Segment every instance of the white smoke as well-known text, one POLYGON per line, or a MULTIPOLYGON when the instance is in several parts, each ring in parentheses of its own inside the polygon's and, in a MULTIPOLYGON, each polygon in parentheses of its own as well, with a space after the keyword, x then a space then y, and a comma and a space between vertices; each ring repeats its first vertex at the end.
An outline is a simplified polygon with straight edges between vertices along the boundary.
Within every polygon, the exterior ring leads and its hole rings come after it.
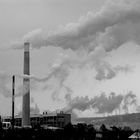
MULTIPOLYGON (((99 12, 95 13, 89 12, 86 16, 79 19, 77 23, 71 23, 63 27, 61 26, 57 31, 51 32, 45 31, 42 29, 38 29, 31 32, 26 35, 19 41, 12 43, 12 48, 23 48, 24 41, 28 41, 32 44, 32 48, 38 48, 51 46, 58 47, 65 49, 70 49, 76 53, 75 57, 67 56, 63 54, 60 57, 60 61, 56 61, 51 67, 49 73, 43 78, 37 78, 33 76, 28 77, 35 81, 42 82, 46 82, 53 77, 59 79, 59 83, 60 87, 64 87, 64 83, 69 74, 70 70, 79 67, 81 68, 86 67, 94 68, 97 72, 97 75, 94 77, 98 80, 110 79, 116 76, 120 72, 126 72, 130 71, 131 67, 127 65, 125 66, 112 66, 107 62, 103 59, 109 54, 107 53, 115 49, 116 49, 126 42, 132 41, 140 45, 139 39, 140 41, 140 27, 139 29, 140 21, 140 0, 108 0, 104 6, 99 12)), ((29 76, 25 76, 26 78, 29 76)), ((57 91, 60 89, 56 89, 57 91)))
POLYGON ((87 16, 80 18, 78 22, 76 23, 71 23, 65 26, 58 29, 57 31, 48 33, 41 29, 37 29, 37 30, 31 32, 24 36, 22 40, 25 41, 25 40, 31 42, 33 48, 37 48, 49 46, 61 47, 64 49, 68 49, 77 50, 80 48, 84 48, 88 50, 93 50, 101 44, 106 51, 110 51, 116 48, 117 48, 124 43, 128 41, 133 41, 139 44, 140 32, 139 26, 140 20, 140 1, 138 0, 109 0, 101 10, 95 14, 91 12, 87 14, 87 16))
POLYGON ((53 65, 50 71, 50 76, 46 76, 44 79, 45 82, 47 80, 58 71, 61 71, 61 65, 64 72, 65 66, 68 67, 75 66, 75 65, 83 67, 89 65, 96 68, 94 69, 97 71, 96 80, 110 79, 116 76, 117 72, 130 68, 126 66, 122 67, 122 70, 117 68, 122 66, 112 67, 108 62, 102 61, 109 51, 113 50, 119 47, 123 44, 127 42, 132 41, 139 44, 140 36, 140 31, 139 27, 140 23, 140 1, 138 0, 108 0, 106 4, 102 8, 99 12, 95 13, 89 12, 86 16, 79 19, 77 23, 71 23, 63 27, 61 26, 57 31, 51 32, 46 32, 42 29, 37 29, 25 35, 21 41, 11 44, 15 48, 23 48, 24 41, 29 41, 32 45, 33 48, 38 48, 45 47, 49 46, 60 47, 64 49, 70 49, 76 52, 77 57, 73 58, 68 57, 62 57, 62 62, 58 63, 56 67, 53 65), (84 56, 80 55, 83 51, 85 52, 84 56))
POLYGON ((0 94, 1 94, 6 97, 11 97, 12 95, 12 77, 14 74, 15 78, 15 96, 17 97, 22 96, 28 92, 30 90, 28 89, 35 90, 37 87, 34 86, 35 82, 45 81, 44 80, 44 78, 39 78, 34 76, 28 75, 24 75, 16 74, 8 73, 1 71, 0 74, 0 94), (29 81, 28 80, 24 82, 24 86, 23 83, 23 79, 30 79, 30 84, 29 81), (30 85, 30 88, 29 86, 30 85))
POLYGON ((91 109, 92 109, 92 111, 98 114, 104 114, 106 113, 110 115, 111 114, 114 112, 120 111, 119 112, 119 113, 126 112, 124 113, 129 113, 129 108, 133 107, 133 112, 135 111, 136 112, 135 108, 136 110, 138 106, 137 101, 137 96, 131 91, 128 92, 128 93, 124 95, 120 94, 117 95, 115 92, 112 92, 108 94, 104 93, 104 92, 99 95, 94 97, 95 98, 89 98, 88 96, 82 97, 83 96, 79 97, 80 96, 74 97, 72 99, 71 93, 66 94, 65 98, 67 102, 67 106, 64 108, 62 109, 66 112, 73 113, 73 110, 85 111, 91 109))
POLYGON ((116 77, 116 76, 119 72, 123 72, 126 73, 131 71, 132 69, 132 67, 128 65, 122 66, 118 66, 118 65, 114 67, 111 66, 108 62, 102 61, 100 62, 97 64, 96 64, 95 68, 97 72, 97 76, 96 74, 95 79, 101 81, 102 80, 111 79, 115 77, 116 77))
MULTIPOLYGON (((9 86, 8 80, 9 82, 10 80, 9 74, 8 76, 5 72, 3 72, 1 71, 0 74, 0 94, 5 95, 3 96, 8 97, 12 95, 12 90, 13 89, 8 88, 9 86)), ((12 84, 11 83, 11 88, 12 88, 12 84)), ((12 79, 12 77, 10 78, 12 79)), ((13 80, 11 80, 11 81, 12 81, 13 80)))

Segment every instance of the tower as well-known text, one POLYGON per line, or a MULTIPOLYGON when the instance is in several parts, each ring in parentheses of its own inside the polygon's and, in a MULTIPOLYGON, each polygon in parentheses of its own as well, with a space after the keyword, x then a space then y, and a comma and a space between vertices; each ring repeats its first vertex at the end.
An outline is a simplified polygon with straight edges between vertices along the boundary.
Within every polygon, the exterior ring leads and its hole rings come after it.
POLYGON ((14 111, 15 97, 15 75, 13 75, 12 78, 12 120, 11 125, 12 123, 12 129, 14 129, 14 111))
MULTIPOLYGON (((28 78, 24 78, 23 81, 23 93, 24 91, 23 95, 22 110, 22 125, 23 127, 30 126, 30 79, 28 78)), ((30 57, 29 48, 30 44, 29 42, 25 42, 24 45, 24 75, 30 75, 30 57)))

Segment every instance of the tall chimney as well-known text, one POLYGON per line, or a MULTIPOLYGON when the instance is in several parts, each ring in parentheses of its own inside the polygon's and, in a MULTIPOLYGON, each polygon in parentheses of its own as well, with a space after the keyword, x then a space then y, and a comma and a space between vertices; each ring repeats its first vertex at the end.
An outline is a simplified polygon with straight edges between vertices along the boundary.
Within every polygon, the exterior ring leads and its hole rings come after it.
MULTIPOLYGON (((23 81, 23 93, 24 91, 23 96, 22 112, 22 125, 23 127, 30 126, 30 79, 28 78, 24 78, 23 81)), ((30 75, 30 57, 29 48, 30 44, 29 42, 25 42, 24 45, 24 75, 30 75)))
POLYGON ((14 109, 15 95, 15 75, 13 75, 12 78, 12 129, 14 129, 14 109))

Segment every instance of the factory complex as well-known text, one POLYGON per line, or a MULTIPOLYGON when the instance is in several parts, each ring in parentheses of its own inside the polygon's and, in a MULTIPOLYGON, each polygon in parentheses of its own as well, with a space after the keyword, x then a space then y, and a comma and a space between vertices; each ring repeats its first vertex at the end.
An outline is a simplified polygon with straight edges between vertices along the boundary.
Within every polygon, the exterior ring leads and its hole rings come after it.
MULTIPOLYGON (((40 126, 45 127, 63 128, 68 124, 71 123, 71 114, 68 114, 61 111, 60 113, 52 113, 48 114, 47 112, 43 112, 43 114, 31 114, 30 117, 30 123, 31 127, 36 127, 40 126)), ((15 115, 14 122, 15 127, 22 127, 22 117, 21 115, 17 115, 16 117, 15 115)), ((12 117, 10 116, 6 116, 8 117, 2 117, 2 122, 12 122, 12 117)))
POLYGON ((19 115, 14 115, 14 111, 15 93, 15 77, 13 74, 13 78, 12 95, 12 116, 2 117, 1 120, 3 124, 4 125, 8 125, 8 127, 13 127, 11 128, 18 127, 35 127, 39 126, 48 127, 62 128, 66 126, 67 124, 71 123, 71 114, 64 113, 62 110, 60 113, 50 113, 44 112, 41 114, 31 114, 30 111, 30 78, 27 76, 30 76, 30 54, 29 47, 30 49, 30 44, 29 42, 25 42, 24 45, 24 53, 23 74, 26 75, 23 79, 23 89, 27 89, 23 91, 22 109, 22 113, 19 115))

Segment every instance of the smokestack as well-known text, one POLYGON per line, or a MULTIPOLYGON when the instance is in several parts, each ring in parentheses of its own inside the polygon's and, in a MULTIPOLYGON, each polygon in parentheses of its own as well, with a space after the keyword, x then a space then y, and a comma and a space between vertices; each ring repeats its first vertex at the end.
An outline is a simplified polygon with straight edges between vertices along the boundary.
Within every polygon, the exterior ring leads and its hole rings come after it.
POLYGON ((14 129, 14 108, 15 94, 15 76, 13 74, 12 81, 12 129, 14 129))
MULTIPOLYGON (((22 91, 26 93, 23 94, 23 98, 22 111, 22 125, 23 127, 30 126, 30 79, 28 78, 24 78, 23 81, 23 88, 24 90, 22 91)), ((25 42, 24 45, 24 74, 26 75, 30 75, 30 61, 29 46, 30 46, 29 42, 25 42)))

